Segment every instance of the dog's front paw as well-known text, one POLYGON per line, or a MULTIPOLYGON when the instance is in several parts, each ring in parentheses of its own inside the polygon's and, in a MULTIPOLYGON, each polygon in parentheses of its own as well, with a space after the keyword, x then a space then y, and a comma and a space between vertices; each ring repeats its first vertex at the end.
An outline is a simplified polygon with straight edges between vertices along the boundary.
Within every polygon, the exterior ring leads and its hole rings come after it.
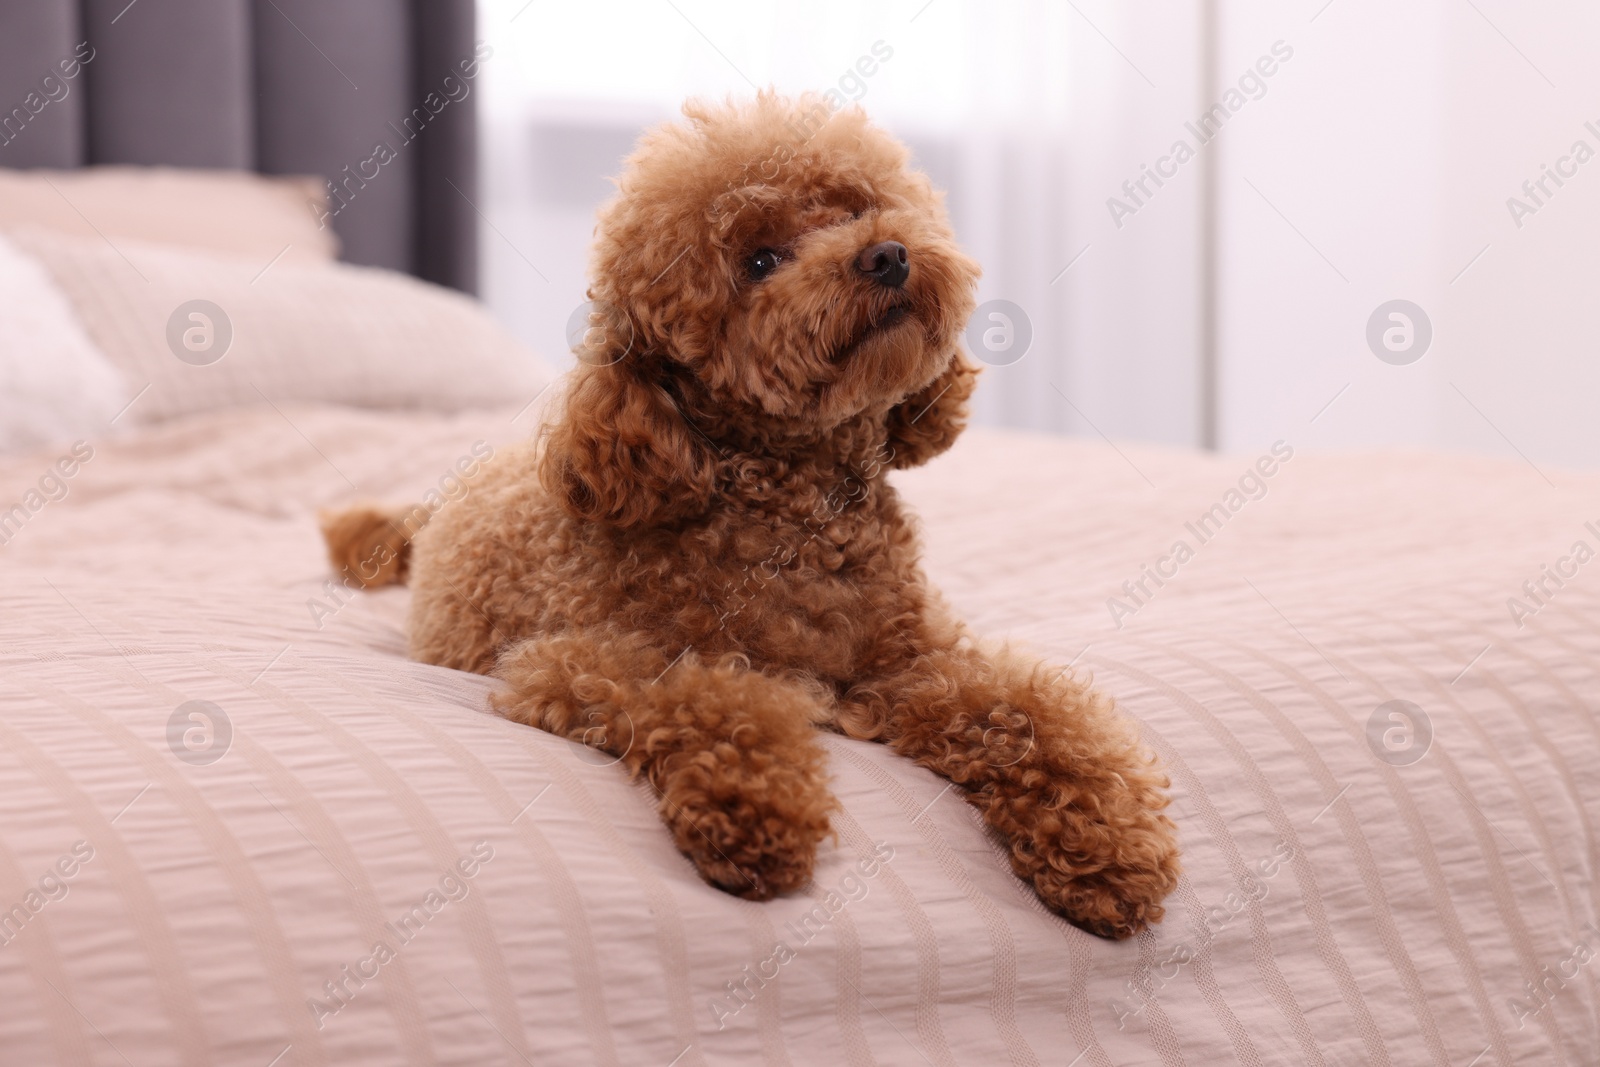
POLYGON ((1010 795, 997 791, 986 798, 986 819, 1009 839, 1015 873, 1032 884, 1042 901, 1079 927, 1112 940, 1131 937, 1164 917, 1161 901, 1176 887, 1180 871, 1175 825, 1159 811, 1168 803, 1157 787, 1166 784, 1158 776, 1129 770, 1091 783, 1069 779, 1010 795))
POLYGON ((1120 843, 1109 858, 1087 855, 1064 847, 1042 850, 1026 873, 1018 863, 1018 873, 1028 878, 1043 902, 1081 928, 1102 937, 1121 940, 1133 936, 1164 918, 1163 899, 1176 887, 1179 873, 1178 852, 1171 822, 1158 816, 1153 825, 1133 831, 1119 829, 1120 843))
POLYGON ((828 816, 835 804, 823 778, 812 768, 787 767, 745 754, 736 761, 719 760, 711 753, 699 753, 695 759, 671 770, 663 781, 661 815, 674 834, 676 844, 708 882, 732 894, 758 901, 801 887, 810 881, 819 842, 830 833, 828 816))

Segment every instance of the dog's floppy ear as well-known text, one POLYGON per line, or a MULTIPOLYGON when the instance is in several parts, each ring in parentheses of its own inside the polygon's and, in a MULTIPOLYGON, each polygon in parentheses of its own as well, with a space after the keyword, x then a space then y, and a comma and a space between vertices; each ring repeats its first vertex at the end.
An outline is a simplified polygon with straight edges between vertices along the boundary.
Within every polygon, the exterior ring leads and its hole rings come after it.
POLYGON ((890 467, 900 469, 918 466, 948 449, 966 425, 967 402, 975 386, 978 370, 958 349, 947 368, 935 381, 891 409, 888 416, 888 445, 892 451, 890 467))
POLYGON ((546 441, 539 474, 546 488, 573 517, 627 528, 698 513, 709 506, 715 475, 713 447, 697 435, 664 387, 642 375, 641 361, 634 356, 601 366, 583 365, 575 374, 564 403, 564 411, 546 441))

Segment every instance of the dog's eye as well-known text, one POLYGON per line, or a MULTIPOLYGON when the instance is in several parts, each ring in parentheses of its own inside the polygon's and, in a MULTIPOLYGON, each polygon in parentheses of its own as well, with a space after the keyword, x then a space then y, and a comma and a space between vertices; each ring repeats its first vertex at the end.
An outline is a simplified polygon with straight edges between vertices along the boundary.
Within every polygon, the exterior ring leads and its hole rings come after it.
POLYGON ((748 259, 746 265, 750 276, 753 280, 760 281, 773 272, 781 264, 781 256, 775 251, 768 248, 762 248, 753 253, 748 259))

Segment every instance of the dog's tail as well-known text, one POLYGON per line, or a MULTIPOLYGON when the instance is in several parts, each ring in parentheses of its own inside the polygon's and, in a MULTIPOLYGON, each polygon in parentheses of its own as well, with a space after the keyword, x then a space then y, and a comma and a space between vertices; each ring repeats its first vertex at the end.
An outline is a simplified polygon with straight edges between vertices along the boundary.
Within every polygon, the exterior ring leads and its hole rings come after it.
POLYGON ((428 522, 432 513, 424 506, 396 509, 367 504, 336 511, 322 511, 320 521, 330 561, 338 574, 348 583, 368 588, 406 582, 408 574, 412 539, 428 522))

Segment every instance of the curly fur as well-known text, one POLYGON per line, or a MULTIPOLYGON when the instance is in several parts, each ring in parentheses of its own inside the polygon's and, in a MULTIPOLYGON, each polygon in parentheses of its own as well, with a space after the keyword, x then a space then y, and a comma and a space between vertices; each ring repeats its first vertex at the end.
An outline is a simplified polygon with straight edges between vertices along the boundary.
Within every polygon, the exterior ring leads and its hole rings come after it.
POLYGON ((1014 868, 1051 908, 1096 934, 1123 938, 1158 920, 1179 873, 1173 826, 1162 813, 1166 781, 1109 700, 1070 675, 1004 652, 985 656, 923 580, 915 528, 885 475, 937 456, 959 435, 977 372, 958 350, 979 270, 956 246, 939 197, 897 143, 852 108, 830 116, 821 99, 762 95, 746 105, 686 105, 687 120, 646 134, 598 221, 590 294, 598 317, 546 440, 507 452, 464 500, 440 513, 409 548, 386 512, 368 507, 325 525, 332 560, 344 567, 389 544, 413 587, 409 650, 417 660, 498 676, 509 684, 495 703, 501 714, 606 751, 654 786, 673 839, 711 884, 756 900, 806 884, 834 807, 817 727, 878 741, 955 782, 1009 846, 1014 868), (886 239, 909 248, 910 275, 901 288, 880 284, 856 268, 861 250, 886 239), (763 247, 780 253, 778 269, 757 278, 749 256, 763 247))

